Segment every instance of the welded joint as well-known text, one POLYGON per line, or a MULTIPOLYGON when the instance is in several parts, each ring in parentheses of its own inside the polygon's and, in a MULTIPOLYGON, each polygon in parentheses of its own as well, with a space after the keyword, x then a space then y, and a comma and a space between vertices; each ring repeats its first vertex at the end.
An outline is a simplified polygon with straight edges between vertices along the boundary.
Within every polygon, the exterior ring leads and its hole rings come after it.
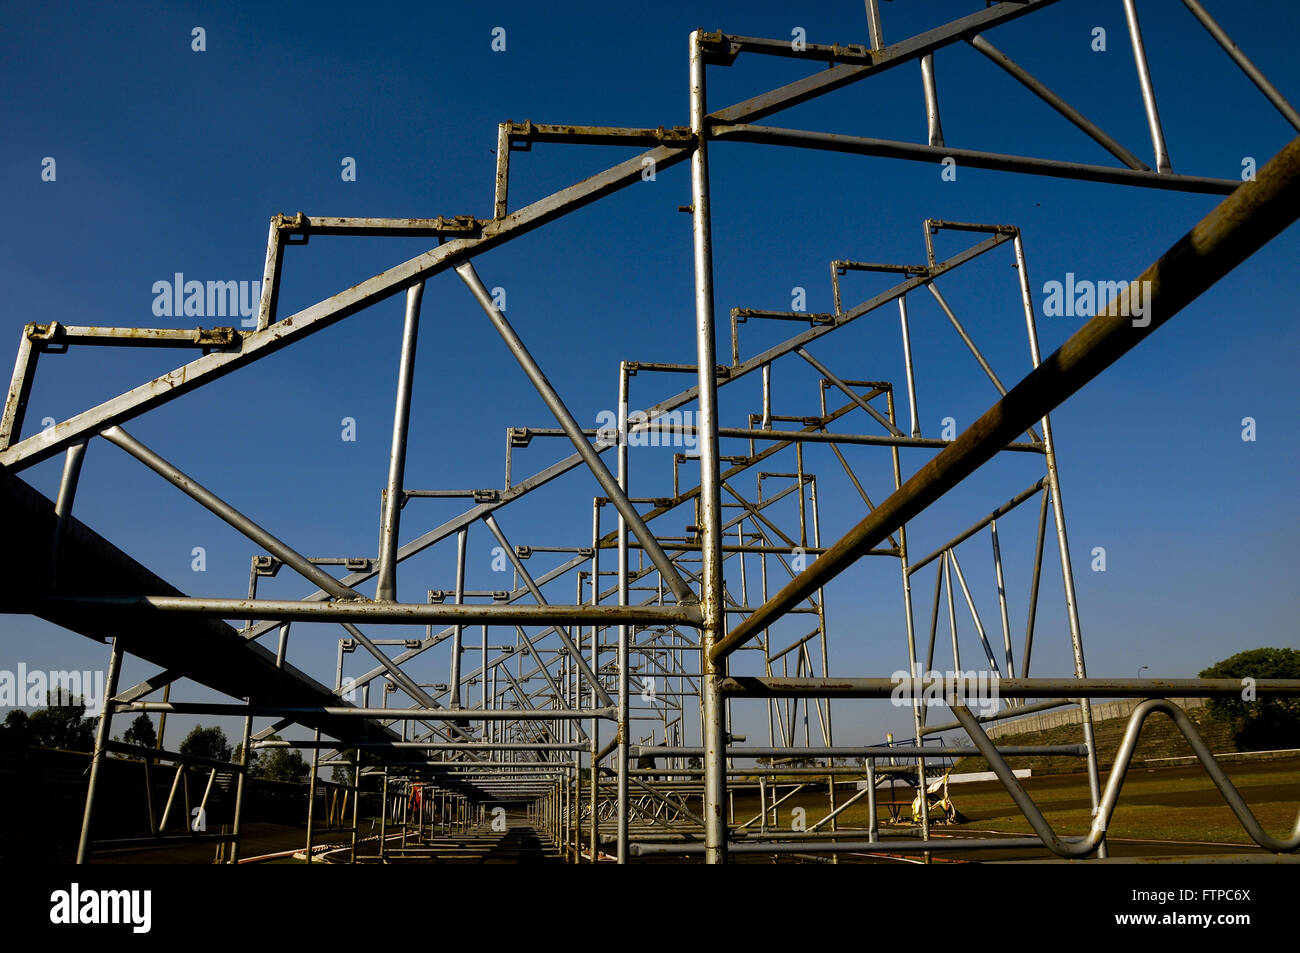
POLYGON ((862 262, 851 260, 831 260, 830 265, 834 311, 827 323, 834 323, 834 318, 843 315, 843 310, 839 278, 851 271, 860 271, 894 273, 901 274, 905 280, 930 275, 936 263, 931 249, 929 256, 929 266, 921 265, 862 262))
MULTIPOLYGON (((835 323, 836 313, 808 312, 775 312, 762 309, 736 307, 731 309, 730 315, 735 325, 748 323, 750 318, 781 317, 787 317, 802 320, 807 320, 810 325, 829 325, 835 323)), ((727 376, 719 373, 720 377, 727 376)))
POLYGON ((1020 235, 1020 227, 1009 224, 996 224, 974 223, 927 218, 923 222, 923 231, 930 270, 935 268, 937 264, 932 238, 941 230, 964 231, 986 233, 1014 238, 1020 235))
POLYGON ((824 44, 803 42, 797 49, 787 40, 778 40, 726 35, 720 31, 708 32, 700 31, 699 36, 700 49, 707 65, 732 66, 740 53, 753 53, 799 59, 807 59, 832 65, 842 64, 859 65, 871 65, 877 60, 868 46, 861 44, 824 44))
POLYGON ((63 327, 59 322, 55 321, 44 325, 36 323, 30 323, 24 326, 24 334, 27 339, 35 343, 42 342, 49 342, 61 340, 63 335, 63 327))
POLYGON ((251 568, 253 573, 257 576, 268 577, 275 577, 283 564, 281 560, 276 557, 269 555, 256 555, 252 557, 251 568))

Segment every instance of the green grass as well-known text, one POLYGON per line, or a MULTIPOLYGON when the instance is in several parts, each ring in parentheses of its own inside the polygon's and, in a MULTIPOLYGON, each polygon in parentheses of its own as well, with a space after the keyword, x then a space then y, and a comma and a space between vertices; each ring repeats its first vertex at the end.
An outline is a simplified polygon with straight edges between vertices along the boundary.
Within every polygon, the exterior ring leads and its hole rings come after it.
MULTIPOLYGON (((1247 845, 1253 843, 1205 772, 1198 766, 1191 768, 1137 769, 1127 775, 1108 832, 1110 837, 1142 840, 1207 841, 1247 845)), ((1300 758, 1283 761, 1224 765, 1224 769, 1266 831, 1278 837, 1290 834, 1300 807, 1300 758)), ((1076 774, 1024 779, 1023 786, 1056 832, 1065 835, 1085 834, 1091 823, 1087 775, 1076 774)), ((971 824, 946 828, 955 832, 968 828, 1031 834, 1033 830, 998 783, 953 785, 950 795, 960 811, 971 818, 971 824)), ((792 807, 804 807, 809 827, 830 810, 825 790, 801 793, 780 806, 780 826, 790 825, 792 807)), ((868 827, 868 810, 864 798, 839 816, 841 827, 868 827)), ((759 810, 756 796, 737 796, 736 817, 742 823, 759 810)), ((898 784, 895 799, 911 802, 912 790, 898 784)), ((852 787, 838 787, 838 804, 857 792, 852 787)), ((886 807, 880 806, 877 811, 882 826, 890 822, 886 807)), ((909 807, 901 808, 904 821, 911 816, 909 807)), ((887 787, 878 794, 882 800, 889 798, 887 787)))

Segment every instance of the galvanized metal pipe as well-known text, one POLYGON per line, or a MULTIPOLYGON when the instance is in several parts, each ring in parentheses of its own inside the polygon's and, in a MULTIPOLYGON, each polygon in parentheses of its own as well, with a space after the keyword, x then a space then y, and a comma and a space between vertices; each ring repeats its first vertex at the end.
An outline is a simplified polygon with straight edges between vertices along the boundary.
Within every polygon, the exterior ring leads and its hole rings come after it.
POLYGON ((59 550, 69 522, 87 445, 85 441, 71 445, 67 450, 54 510, 56 523, 50 545, 51 557, 50 576, 52 589, 58 589, 58 572, 59 550))
MULTIPOLYGON (((1110 678, 1001 678, 996 683, 999 698, 1069 698, 1154 697, 1239 696, 1243 686, 1239 679, 1163 678, 1139 679, 1110 678)), ((821 695, 844 698, 889 698, 901 686, 907 685, 913 680, 889 678, 798 678, 731 676, 723 680, 719 690, 724 694, 752 697, 797 697, 821 695)), ((1300 696, 1300 679, 1258 679, 1253 686, 1257 696, 1300 696)), ((904 698, 921 698, 926 676, 923 672, 920 683, 911 694, 903 693, 904 698)))
POLYGON ((723 601, 722 524, 718 438, 717 392, 709 172, 706 74, 700 31, 693 31, 689 40, 690 76, 690 128, 696 139, 691 161, 692 226, 698 384, 698 452, 700 464, 699 529, 702 562, 700 599, 703 616, 701 632, 701 708, 705 781, 704 807, 706 864, 725 864, 727 847, 725 749, 726 739, 725 708, 717 686, 726 669, 725 661, 712 651, 726 629, 723 601))
POLYGON ((1244 53, 1197 0, 1183 0, 1184 5, 1188 8, 1215 40, 1287 120, 1300 132, 1300 115, 1244 53))
POLYGON ((124 450, 287 565, 329 594, 341 599, 360 599, 360 595, 318 567, 223 500, 133 438, 118 426, 111 426, 101 432, 101 436, 124 450))
MULTIPOLYGON (((457 625, 453 630, 449 683, 450 698, 449 707, 456 709, 461 708, 461 671, 463 648, 462 642, 463 626, 457 625)), ((457 534, 456 580, 455 603, 458 607, 463 604, 465 583, 465 564, 467 544, 468 527, 463 527, 457 534)))
POLYGON ((983 54, 1125 164, 1135 170, 1150 171, 1150 167, 1075 109, 1069 103, 1043 84, 981 35, 977 34, 968 40, 971 46, 983 54))
POLYGON ((104 691, 103 707, 97 724, 94 750, 91 761, 86 799, 75 863, 79 865, 89 863, 92 823, 96 796, 111 729, 111 722, 115 704, 113 700, 116 694, 122 659, 124 652, 119 638, 113 638, 104 691))
POLYGON ((239 619, 366 622, 376 624, 405 624, 430 621, 496 625, 585 624, 598 621, 604 624, 699 625, 699 613, 691 606, 632 605, 628 607, 576 605, 454 605, 413 603, 380 603, 368 601, 307 602, 291 600, 257 600, 159 596, 33 596, 27 604, 5 606, 5 611, 25 611, 29 608, 43 611, 83 609, 127 615, 163 612, 196 615, 227 619, 239 619))
POLYGON ((386 488, 383 495, 379 547, 379 562, 376 598, 382 601, 397 601, 396 562, 412 392, 421 303, 424 285, 422 281, 407 289, 403 334, 400 353, 390 456, 386 488))
POLYGON ((914 374, 913 359, 911 347, 906 295, 900 295, 898 299, 907 391, 909 404, 910 434, 915 438, 921 438, 914 374))
POLYGON ((1123 4, 1145 111, 1154 152, 1157 171, 1161 173, 1170 173, 1172 169, 1160 119, 1136 8, 1136 0, 1123 0, 1123 4))
MULTIPOLYGON (((470 262, 466 261, 456 266, 456 271, 468 287, 560 425, 611 501, 627 521, 656 567, 664 577, 679 603, 695 602, 696 597, 678 573, 631 503, 620 490, 614 477, 605 466, 583 433, 581 428, 517 334, 499 310, 470 262)), ((715 365, 711 363, 708 368, 711 380, 715 365)))
MULTIPOLYGON (((1057 531, 1058 553, 1061 568, 1075 673, 1078 678, 1087 677, 1077 600, 1052 428, 1049 414, 1044 414, 1041 421, 1047 468, 1047 486, 1057 531)), ((1036 370, 1041 361, 1034 311, 1021 235, 1017 234, 1013 243, 1032 363, 1036 370)), ((1083 738, 1089 750, 1088 769, 1091 806, 1096 812, 1100 797, 1100 778, 1090 699, 1082 698, 1080 703, 1083 738)), ((1104 858, 1108 852, 1103 839, 1099 855, 1104 858)), ((1155 307, 1154 302, 1149 302, 1148 307, 1155 307)))
POLYGON ((927 120, 927 134, 928 144, 933 147, 942 147, 944 142, 939 110, 932 52, 920 58, 920 66, 922 77, 927 120))

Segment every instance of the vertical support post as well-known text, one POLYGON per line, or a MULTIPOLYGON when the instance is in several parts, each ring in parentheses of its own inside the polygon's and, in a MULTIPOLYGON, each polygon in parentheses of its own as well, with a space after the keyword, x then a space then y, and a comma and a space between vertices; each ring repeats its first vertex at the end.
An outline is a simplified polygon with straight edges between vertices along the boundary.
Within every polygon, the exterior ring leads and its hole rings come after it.
MULTIPOLYGON (((918 659, 911 585, 910 581, 907 527, 905 523, 898 530, 901 575, 902 579, 909 672, 914 679, 922 676, 923 672, 918 659)), ((912 410, 912 428, 916 431, 915 398, 911 391, 912 383, 906 312, 904 299, 900 297, 905 355, 908 365, 909 400, 912 410)), ((877 838, 870 832, 876 828, 874 758, 868 761, 869 807, 869 841, 877 838)), ((922 704, 913 685, 912 709, 915 743, 919 748, 923 743, 923 727, 922 704)), ((930 824, 927 799, 923 793, 920 800, 922 840, 930 839, 930 824)), ((896 444, 891 450, 895 490, 902 486, 901 455, 896 444)), ((918 791, 925 792, 927 788, 926 758, 917 756, 918 791)), ((890 422, 896 423, 892 390, 889 394, 890 422)), ((930 863, 931 855, 927 850, 923 856, 926 863, 930 863)))
MULTIPOLYGON (((248 714, 245 718, 241 744, 241 758, 239 771, 236 782, 236 797, 232 830, 232 837, 229 864, 237 864, 240 851, 240 840, 242 829, 242 815, 245 797, 245 789, 251 762, 250 752, 252 716, 248 714)), ((247 697, 246 702, 251 705, 253 700, 247 697)))
POLYGON ((696 140, 691 165, 693 251, 697 347, 698 399, 698 451, 700 463, 699 528, 701 547, 701 676, 704 764, 705 863, 724 864, 727 856, 727 830, 724 812, 726 796, 726 736, 725 713, 719 686, 726 670, 726 659, 715 661, 711 655, 714 644, 725 636, 716 374, 710 196, 708 172, 706 70, 698 30, 690 35, 690 126, 696 140))
MULTIPOLYGON (((167 716, 166 710, 160 713, 156 748, 160 751, 164 750, 165 746, 164 741, 167 716)), ((171 684, 170 681, 164 688, 162 701, 165 704, 169 701, 171 684)))
POLYGON ((1034 566, 1027 612, 1025 643, 1022 659, 1021 678, 1027 678, 1029 673, 1034 634, 1046 530, 1048 505, 1048 491, 1044 489, 1041 498, 1034 566))
POLYGON ((916 438, 921 437, 917 403, 907 307, 906 300, 906 295, 900 295, 898 299, 905 365, 906 381, 909 405, 910 431, 912 436, 916 438))
POLYGON ((286 621, 280 626, 276 657, 276 668, 283 668, 285 663, 287 652, 287 645, 291 627, 291 622, 286 621))
MULTIPOLYGON (((820 637, 820 658, 823 678, 829 678, 829 662, 828 631, 824 603, 824 591, 820 589, 817 592, 817 614, 820 637)), ((817 484, 815 475, 810 477, 810 499, 813 529, 813 546, 817 549, 821 549, 820 520, 817 493, 817 484)), ((832 704, 830 699, 826 699, 823 726, 824 743, 828 746, 833 746, 832 704)), ((837 810, 837 798, 835 777, 834 773, 828 773, 827 782, 830 812, 833 816, 837 810)), ((834 757, 827 757, 827 768, 834 766, 834 757)), ((832 818, 832 830, 838 830, 838 821, 832 818)), ((838 855, 832 855, 831 864, 839 864, 838 855)), ((819 716, 821 713, 821 702, 818 706, 819 716)))
MULTIPOLYGON (((629 817, 629 788, 630 678, 629 626, 621 623, 618 628, 617 660, 618 676, 617 739, 616 765, 617 775, 616 798, 617 802, 616 855, 618 864, 626 864, 628 855, 629 817)), ((626 496, 628 488, 628 432, 629 370, 626 362, 621 362, 618 401, 618 417, 619 437, 617 451, 617 476, 619 486, 626 496)), ((629 594, 628 570, 629 546, 627 522, 620 512, 617 524, 617 569, 618 603, 620 607, 628 606, 629 594)))
MULTIPOLYGON (((599 864, 599 837, 599 769, 597 758, 599 751, 599 731, 600 719, 593 717, 590 722, 590 799, 591 821, 590 846, 592 864, 599 864)), ((600 505, 598 500, 593 499, 592 537, 593 541, 591 569, 592 595, 591 601, 593 606, 599 604, 600 596, 600 505)), ((600 670, 599 649, 600 626, 593 621, 591 632, 591 658, 590 667, 598 679, 600 670)), ((592 685, 592 695, 593 709, 596 705, 597 694, 592 685)))
MULTIPOLYGON (((449 681, 449 708, 461 708, 461 677, 463 646, 463 626, 457 625, 454 629, 451 652, 451 661, 449 681)), ((463 604, 465 581, 465 567, 468 527, 462 527, 457 534, 457 556, 455 601, 457 605, 463 604)))
POLYGON ((281 235, 281 225, 285 219, 279 213, 271 218, 256 328, 260 331, 266 328, 275 321, 277 310, 280 278, 282 271, 284 242, 281 235))
POLYGON ((358 831, 359 821, 359 808, 361 777, 361 749, 353 749, 354 755, 353 769, 351 839, 350 859, 349 863, 353 864, 357 862, 358 831))
POLYGON ((0 450, 6 449, 21 436, 22 427, 40 353, 40 347, 34 344, 29 334, 35 326, 30 324, 22 330, 11 382, 0 417, 0 450))
POLYGON ((98 723, 81 830, 76 858, 76 863, 80 865, 88 862, 94 801, 97 790, 101 768, 105 755, 105 748, 109 740, 112 715, 115 705, 113 699, 117 692, 122 654, 119 637, 113 639, 106 680, 103 707, 98 723))
POLYGON ((945 550, 941 556, 947 600, 949 624, 952 647, 954 671, 961 671, 960 652, 957 630, 955 606, 955 597, 952 583, 951 562, 951 555, 950 550, 945 550))
POLYGON ((879 837, 878 814, 876 791, 875 758, 868 758, 866 764, 868 791, 867 797, 868 803, 868 841, 875 843, 879 837))
POLYGON ((762 412, 761 429, 766 430, 772 429, 771 377, 771 363, 764 363, 761 368, 762 380, 762 412))
POLYGON ((313 831, 315 806, 318 781, 320 743, 320 732, 317 728, 314 737, 315 743, 313 747, 311 771, 309 782, 309 796, 305 850, 305 862, 308 864, 312 863, 313 846, 313 831))
POLYGON ((881 50, 884 46, 883 29, 879 7, 879 0, 865 0, 865 4, 869 30, 870 48, 874 51, 881 50))
POLYGON ((1136 0, 1123 0, 1123 4, 1142 96, 1152 143, 1157 171, 1161 173, 1170 173, 1172 169, 1160 119, 1137 13, 1136 0))
POLYGON ((381 803, 379 843, 379 860, 381 864, 386 863, 385 850, 387 831, 388 795, 388 768, 386 767, 382 770, 381 783, 381 803))
MULTIPOLYGON (((1048 488, 1055 523, 1076 678, 1086 678, 1086 668, 1071 558, 1069 550, 1050 415, 1042 417, 1044 450, 1047 469, 1048 488)), ((1021 236, 1017 232, 1013 243, 1033 366, 1037 369, 1041 360, 1032 298, 1021 236)), ((1080 711, 1087 757, 1091 806, 1094 816, 1100 803, 1100 779, 1093 725, 1091 699, 1080 698, 1080 711)), ((1104 836, 1100 843, 1097 856, 1104 859, 1108 854, 1104 836)), ((1126 11, 1132 6, 1133 0, 1125 0, 1126 11)), ((1135 11, 1131 23, 1136 28, 1135 11)))
POLYGON ((496 171, 494 201, 494 218, 499 219, 504 218, 508 212, 509 157, 510 149, 510 140, 507 123, 499 123, 498 128, 498 133, 496 157, 496 171))
POLYGON ((933 60, 933 53, 921 57, 920 66, 922 75, 927 119, 927 128, 928 144, 933 147, 940 147, 944 145, 943 134, 941 125, 933 60))
POLYGON ((992 547, 995 569, 995 575, 998 592, 1000 614, 1003 632, 1006 669, 1007 677, 1014 677, 1015 669, 1013 661, 1013 657, 1002 560, 996 519, 990 522, 992 547))
POLYGON ((154 796, 152 780, 153 772, 153 758, 146 755, 143 760, 146 801, 147 810, 151 836, 157 836, 158 831, 154 807, 154 796))
POLYGON ((388 476, 382 504, 378 576, 376 598, 383 601, 396 601, 396 558, 406 456, 409 419, 420 311, 424 282, 420 282, 407 290, 405 316, 400 358, 388 476))

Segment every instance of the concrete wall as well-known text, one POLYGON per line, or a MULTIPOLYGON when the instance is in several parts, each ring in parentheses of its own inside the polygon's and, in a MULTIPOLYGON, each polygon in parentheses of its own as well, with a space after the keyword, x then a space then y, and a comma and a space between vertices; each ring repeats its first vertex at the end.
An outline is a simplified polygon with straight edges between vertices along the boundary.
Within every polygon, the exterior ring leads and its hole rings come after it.
MULTIPOLYGON (((1081 724, 1080 709, 1076 706, 1057 709, 992 723, 985 726, 986 733, 992 738, 1081 724)), ((1126 718, 1143 699, 1121 699, 1093 704, 1093 723, 1116 718, 1126 718)), ((1206 702, 1205 698, 1196 697, 1172 700, 1186 710, 1203 707, 1206 702)))

